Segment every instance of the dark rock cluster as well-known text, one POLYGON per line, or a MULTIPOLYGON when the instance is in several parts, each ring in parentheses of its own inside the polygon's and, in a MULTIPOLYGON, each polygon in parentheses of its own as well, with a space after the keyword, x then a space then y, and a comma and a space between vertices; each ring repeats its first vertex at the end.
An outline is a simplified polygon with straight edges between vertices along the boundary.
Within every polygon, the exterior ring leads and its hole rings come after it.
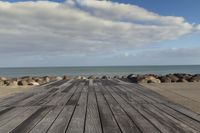
POLYGON ((127 80, 128 78, 131 82, 138 83, 166 83, 183 82, 200 82, 200 74, 194 74, 196 75, 188 74, 176 73, 178 74, 173 74, 161 75, 149 74, 141 75, 137 75, 131 74, 127 76, 127 80))

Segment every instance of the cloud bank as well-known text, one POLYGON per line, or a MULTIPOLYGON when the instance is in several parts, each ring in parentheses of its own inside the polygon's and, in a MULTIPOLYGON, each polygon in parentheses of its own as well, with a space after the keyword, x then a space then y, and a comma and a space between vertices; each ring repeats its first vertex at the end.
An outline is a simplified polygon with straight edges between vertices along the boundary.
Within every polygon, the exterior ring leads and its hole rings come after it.
POLYGON ((133 5, 117 3, 109 1, 85 0, 68 0, 63 3, 59 3, 47 1, 27 2, 18 2, 14 3, 4 2, 0 1, 0 53, 13 53, 42 54, 46 55, 61 54, 80 54, 97 53, 101 54, 105 52, 114 52, 127 49, 135 49, 138 47, 143 47, 158 42, 176 39, 180 37, 191 33, 196 30, 200 30, 200 25, 194 25, 187 22, 183 17, 169 16, 163 16, 149 11, 143 8, 133 5))

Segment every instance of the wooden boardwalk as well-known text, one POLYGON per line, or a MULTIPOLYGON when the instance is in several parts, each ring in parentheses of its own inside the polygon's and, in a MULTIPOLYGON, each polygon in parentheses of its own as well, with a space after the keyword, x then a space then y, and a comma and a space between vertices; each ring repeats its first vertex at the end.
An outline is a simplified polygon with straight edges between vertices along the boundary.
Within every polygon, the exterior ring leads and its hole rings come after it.
POLYGON ((48 85, 42 86, 29 92, 17 94, 0 100, 0 133, 63 133, 122 133, 120 132, 127 133, 200 133, 200 116, 197 114, 179 105, 174 104, 158 94, 137 84, 132 84, 112 79, 114 80, 88 80, 90 81, 80 80, 60 81, 52 83, 48 85))

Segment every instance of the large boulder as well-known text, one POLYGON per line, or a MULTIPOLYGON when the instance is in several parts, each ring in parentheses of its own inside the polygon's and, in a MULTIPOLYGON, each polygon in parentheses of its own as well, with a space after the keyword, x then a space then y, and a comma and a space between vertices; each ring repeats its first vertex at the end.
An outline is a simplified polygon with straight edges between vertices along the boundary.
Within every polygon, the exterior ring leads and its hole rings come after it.
POLYGON ((109 77, 105 75, 100 78, 102 79, 109 79, 109 77))
POLYGON ((122 77, 121 75, 121 79, 126 79, 128 77, 124 75, 122 77))
POLYGON ((92 75, 87 78, 89 79, 95 79, 97 78, 93 75, 92 75))
POLYGON ((0 86, 4 86, 5 84, 3 83, 5 82, 0 80, 0 86))
MULTIPOLYGON (((56 80, 62 80, 63 78, 59 76, 56 76, 55 79, 56 80)), ((53 81, 54 81, 54 80, 50 80, 53 81)))
POLYGON ((21 86, 27 86, 29 84, 27 80, 20 80, 19 82, 18 80, 18 85, 21 86))
POLYGON ((161 81, 155 77, 154 76, 150 76, 144 75, 146 76, 138 76, 137 78, 137 82, 140 83, 161 83, 161 81))
POLYGON ((109 78, 105 75, 100 78, 102 79, 107 79, 109 78))
POLYGON ((78 76, 76 77, 75 78, 75 79, 80 80, 86 80, 87 78, 83 76, 78 76))
POLYGON ((192 82, 200 82, 200 75, 195 75, 192 77, 191 78, 189 81, 192 82))
POLYGON ((127 76, 128 79, 135 83, 137 82, 137 81, 140 77, 140 76, 133 74, 131 74, 127 76))
POLYGON ((4 77, 0 77, 0 81, 4 81, 8 79, 4 77))
POLYGON ((43 78, 43 79, 45 83, 50 82, 50 77, 46 76, 44 77, 43 78))
POLYGON ((185 80, 187 79, 181 78, 176 82, 181 82, 186 83, 189 81, 185 80))
POLYGON ((178 77, 172 74, 168 74, 170 75, 165 75, 172 80, 170 81, 172 82, 176 82, 180 79, 178 77))
POLYGON ((4 85, 9 86, 18 86, 18 82, 15 80, 5 80, 4 83, 4 85))
POLYGON ((64 75, 62 79, 65 80, 69 80, 70 78, 69 77, 65 75, 65 77, 64 75))
POLYGON ((35 79, 34 81, 40 84, 42 84, 47 83, 42 79, 44 78, 37 78, 39 79, 35 79))
POLYGON ((159 78, 162 83, 171 83, 171 79, 168 77, 164 76, 160 76, 159 78))
POLYGON ((37 82, 33 81, 31 82, 29 82, 28 85, 35 86, 41 85, 37 82))
POLYGON ((113 78, 118 79, 120 79, 120 76, 119 75, 115 75, 114 77, 113 75, 113 78))

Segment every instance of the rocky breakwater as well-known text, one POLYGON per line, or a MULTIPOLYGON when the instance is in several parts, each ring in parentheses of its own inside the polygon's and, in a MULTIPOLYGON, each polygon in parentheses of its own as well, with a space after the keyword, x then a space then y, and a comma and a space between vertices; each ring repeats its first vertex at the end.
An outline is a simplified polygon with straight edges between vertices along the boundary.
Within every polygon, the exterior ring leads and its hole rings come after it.
POLYGON ((61 77, 55 76, 49 76, 37 77, 39 76, 35 77, 37 76, 33 77, 29 76, 26 76, 22 77, 16 78, 0 77, 0 86, 35 86, 44 84, 52 81, 63 80, 67 80, 70 78, 66 76, 61 77))
POLYGON ((195 75, 189 74, 175 74, 159 75, 152 74, 138 75, 131 74, 127 76, 127 79, 132 82, 137 83, 166 83, 183 82, 200 82, 200 74, 193 74, 195 75))

